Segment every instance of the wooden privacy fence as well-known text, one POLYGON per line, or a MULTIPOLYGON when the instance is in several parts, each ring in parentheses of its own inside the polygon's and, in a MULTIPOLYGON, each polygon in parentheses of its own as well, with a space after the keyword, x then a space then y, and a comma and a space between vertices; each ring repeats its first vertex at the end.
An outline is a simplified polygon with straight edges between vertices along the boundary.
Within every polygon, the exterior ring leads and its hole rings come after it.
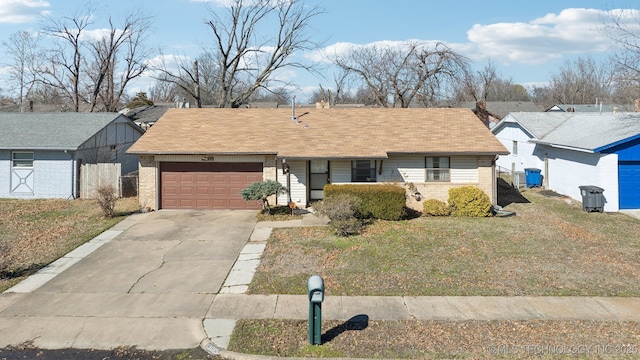
POLYGON ((81 165, 80 174, 80 197, 84 199, 91 199, 96 198, 97 190, 102 186, 106 186, 110 185, 121 195, 120 179, 121 171, 121 164, 117 163, 100 163, 98 164, 85 164, 81 165))

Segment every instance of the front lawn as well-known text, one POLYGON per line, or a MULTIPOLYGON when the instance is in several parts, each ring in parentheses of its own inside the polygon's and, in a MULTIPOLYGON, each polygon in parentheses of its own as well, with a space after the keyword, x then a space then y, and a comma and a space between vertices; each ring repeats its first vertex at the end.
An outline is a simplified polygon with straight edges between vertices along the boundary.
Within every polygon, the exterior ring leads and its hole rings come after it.
POLYGON ((391 321, 367 320, 360 322, 324 321, 323 325, 322 346, 309 345, 307 334, 309 322, 296 320, 261 319, 257 320, 238 320, 229 347, 230 351, 281 357, 322 357, 406 359, 555 359, 569 357, 584 359, 614 358, 619 359, 637 359, 640 333, 640 323, 632 322, 527 320, 523 321, 453 321, 419 320, 391 321))
POLYGON ((109 219, 105 218, 95 200, 70 200, 50 199, 32 200, 0 199, 0 293, 52 262, 116 224, 138 208, 137 198, 126 198, 118 200, 116 207, 117 217, 109 219))
POLYGON ((504 209, 516 212, 516 216, 504 218, 425 217, 406 221, 376 221, 359 236, 337 237, 326 227, 277 229, 273 232, 249 291, 254 294, 305 294, 306 278, 316 273, 324 278, 327 295, 396 295, 400 296, 491 295, 568 296, 640 296, 640 221, 621 214, 584 213, 578 205, 568 204, 565 198, 545 195, 540 190, 527 190, 522 193, 529 203, 512 203, 504 209))

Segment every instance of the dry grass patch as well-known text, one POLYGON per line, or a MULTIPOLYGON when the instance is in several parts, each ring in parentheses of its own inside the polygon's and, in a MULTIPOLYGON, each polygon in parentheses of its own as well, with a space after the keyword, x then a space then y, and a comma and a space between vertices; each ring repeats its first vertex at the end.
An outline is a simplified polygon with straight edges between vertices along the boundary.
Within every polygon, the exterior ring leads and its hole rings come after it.
POLYGON ((414 296, 473 295, 590 296, 640 296, 640 241, 640 221, 621 214, 584 213, 579 206, 569 204, 562 198, 545 196, 535 189, 522 193, 531 203, 515 203, 504 208, 518 215, 507 218, 468 218, 430 217, 398 222, 376 221, 357 236, 338 237, 325 227, 276 229, 269 241, 257 273, 248 291, 263 294, 305 294, 306 279, 313 274, 323 275, 328 295, 395 295, 414 296))
POLYGON ((138 209, 137 198, 127 198, 116 201, 116 218, 105 218, 100 208, 95 200, 77 200, 43 199, 32 200, 0 199, 0 250, 0 292, 5 290, 16 283, 45 266, 119 222, 127 215, 138 209))
POLYGON ((437 321, 433 320, 393 321, 366 321, 361 323, 332 321, 323 322, 322 346, 312 346, 308 344, 308 323, 303 320, 241 320, 237 323, 228 350, 283 357, 303 357, 390 358, 466 358, 553 359, 566 356, 576 356, 580 358, 637 358, 640 341, 640 322, 562 321, 543 321, 539 320, 517 321, 437 321))

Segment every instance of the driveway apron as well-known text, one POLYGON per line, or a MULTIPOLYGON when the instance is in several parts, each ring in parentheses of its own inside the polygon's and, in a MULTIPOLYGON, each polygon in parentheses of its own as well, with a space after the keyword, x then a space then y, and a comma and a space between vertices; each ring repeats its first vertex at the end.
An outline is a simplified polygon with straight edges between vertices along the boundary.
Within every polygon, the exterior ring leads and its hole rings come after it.
POLYGON ((141 220, 125 229, 116 237, 31 293, 9 293, 0 295, 0 347, 29 343, 41 348, 84 348, 107 349, 119 346, 134 346, 145 349, 177 349, 197 347, 206 336, 201 323, 240 252, 252 233, 255 223, 255 211, 162 211, 142 215, 141 220))

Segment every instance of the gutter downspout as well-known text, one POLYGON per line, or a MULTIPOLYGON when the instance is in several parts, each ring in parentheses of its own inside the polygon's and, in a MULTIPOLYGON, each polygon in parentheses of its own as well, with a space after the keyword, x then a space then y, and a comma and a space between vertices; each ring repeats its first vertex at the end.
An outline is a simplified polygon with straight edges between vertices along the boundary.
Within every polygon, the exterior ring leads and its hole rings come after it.
POLYGON ((547 153, 545 153, 544 158, 544 176, 543 185, 544 189, 549 189, 549 168, 548 157, 547 153))
POLYGON ((499 156, 500 155, 495 155, 493 160, 491 164, 492 164, 492 175, 493 173, 492 180, 492 203, 494 206, 497 205, 497 183, 496 164, 497 160, 499 156))
POLYGON ((292 201, 291 194, 291 187, 290 170, 289 166, 286 162, 286 159, 282 159, 282 169, 284 173, 286 176, 287 198, 287 206, 291 206, 292 201))
MULTIPOLYGON (((77 199, 78 197, 77 191, 77 187, 79 176, 79 170, 77 165, 76 152, 74 151, 69 151, 71 163, 71 189, 70 198, 73 199, 77 199)), ((65 153, 67 153, 67 150, 65 150, 65 153)))

